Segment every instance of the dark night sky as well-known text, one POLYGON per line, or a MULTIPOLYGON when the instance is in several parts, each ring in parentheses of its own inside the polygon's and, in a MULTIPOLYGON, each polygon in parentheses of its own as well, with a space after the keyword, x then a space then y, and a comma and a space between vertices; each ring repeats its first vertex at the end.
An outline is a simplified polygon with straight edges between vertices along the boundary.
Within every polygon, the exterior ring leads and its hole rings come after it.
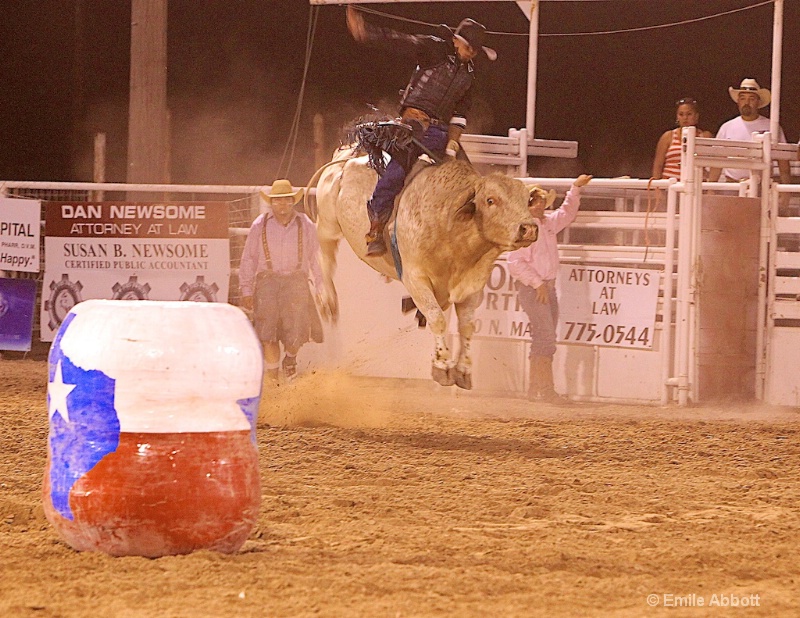
MULTIPOLYGON (((737 112, 726 88, 752 76, 768 88, 771 74, 772 5, 675 28, 593 37, 542 37, 540 41, 536 137, 579 141, 579 161, 540 163, 536 171, 546 175, 571 175, 584 171, 600 176, 628 175, 648 177, 655 141, 673 123, 675 99, 691 95, 702 101, 702 125, 712 131, 737 112)), ((169 0, 168 96, 172 120, 173 182, 258 184, 271 182, 286 144, 302 78, 305 44, 310 8, 307 0, 169 0)), ((95 131, 108 132, 108 181, 124 180, 126 148, 131 3, 123 0, 19 0, 2 3, 0 45, 0 180, 90 180, 92 136, 95 131), (85 20, 77 22, 75 6, 81 6, 85 20)), ((353 43, 345 27, 343 6, 320 6, 297 151, 288 177, 296 184, 304 184, 313 171, 310 119, 316 111, 325 115, 330 150, 337 145, 338 129, 349 120, 367 112, 366 104, 395 103, 413 68, 407 58, 379 54, 353 43)), ((754 4, 756 0, 612 0, 587 2, 542 2, 540 34, 631 28, 685 20, 754 4)), ((479 117, 470 130, 502 134, 525 123, 527 36, 493 35, 488 43, 500 53, 497 63, 481 66, 479 117)), ((442 2, 429 4, 369 4, 368 8, 429 22, 455 25, 466 15, 483 22, 490 31, 527 33, 528 23, 514 2, 442 2)), ((785 0, 781 119, 789 140, 796 141, 800 132, 800 85, 798 81, 800 1, 785 0)), ((369 17, 373 21, 408 31, 431 33, 429 28, 369 17)))

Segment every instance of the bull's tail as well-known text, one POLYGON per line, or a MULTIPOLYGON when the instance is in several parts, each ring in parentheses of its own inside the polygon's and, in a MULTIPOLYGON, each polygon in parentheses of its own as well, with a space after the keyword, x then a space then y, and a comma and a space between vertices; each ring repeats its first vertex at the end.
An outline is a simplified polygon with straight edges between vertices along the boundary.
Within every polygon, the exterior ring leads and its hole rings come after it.
MULTIPOLYGON (((311 189, 315 188, 323 171, 329 167, 339 164, 344 164, 351 159, 360 155, 359 150, 351 148, 349 154, 345 155, 336 155, 334 159, 322 165, 312 176, 308 182, 304 194, 303 202, 305 214, 314 222, 316 223, 318 216, 318 211, 316 206, 316 202, 312 205, 309 197, 311 189)), ((347 146, 339 150, 346 151, 347 146)))

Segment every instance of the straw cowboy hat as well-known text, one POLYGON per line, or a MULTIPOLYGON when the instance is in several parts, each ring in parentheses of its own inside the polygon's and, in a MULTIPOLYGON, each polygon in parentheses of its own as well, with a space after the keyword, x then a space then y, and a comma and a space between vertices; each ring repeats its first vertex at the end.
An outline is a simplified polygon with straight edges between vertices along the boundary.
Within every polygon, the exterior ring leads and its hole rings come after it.
POLYGON ((556 197, 556 193, 553 189, 546 191, 538 185, 533 185, 529 187, 531 199, 538 197, 544 200, 545 204, 545 209, 549 209, 553 204, 556 197))
POLYGON ((770 104, 771 98, 771 94, 769 90, 765 88, 761 88, 756 80, 751 78, 745 78, 742 81, 738 89, 731 87, 728 88, 729 94, 734 102, 738 102, 738 95, 742 92, 756 92, 760 99, 758 107, 762 108, 770 104))
POLYGON ((293 197, 295 205, 302 198, 304 190, 301 188, 295 191, 288 179, 279 179, 274 181, 268 194, 262 191, 260 193, 262 197, 267 203, 271 203, 271 198, 289 197, 293 197))
POLYGON ((497 54, 495 50, 483 45, 486 32, 485 26, 469 18, 462 20, 456 30, 452 31, 448 26, 444 25, 441 26, 454 37, 465 43, 478 52, 482 52, 489 60, 493 61, 497 59, 497 54))

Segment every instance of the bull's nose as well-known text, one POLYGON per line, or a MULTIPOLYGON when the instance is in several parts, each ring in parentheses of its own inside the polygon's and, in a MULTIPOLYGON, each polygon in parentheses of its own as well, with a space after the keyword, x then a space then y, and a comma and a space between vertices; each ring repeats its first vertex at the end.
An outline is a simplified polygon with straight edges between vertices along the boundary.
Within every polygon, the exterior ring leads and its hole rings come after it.
POLYGON ((519 235, 520 239, 527 241, 535 242, 538 237, 538 227, 535 223, 531 224, 524 223, 519 226, 519 235))

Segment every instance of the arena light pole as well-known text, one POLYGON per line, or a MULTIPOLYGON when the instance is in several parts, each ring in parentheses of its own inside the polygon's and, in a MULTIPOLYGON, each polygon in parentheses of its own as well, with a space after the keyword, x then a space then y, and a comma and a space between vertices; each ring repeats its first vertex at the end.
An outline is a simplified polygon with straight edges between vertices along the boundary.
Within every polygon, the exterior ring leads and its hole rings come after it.
POLYGON ((781 74, 782 56, 783 20, 783 10, 784 0, 774 0, 773 29, 772 52, 772 70, 771 81, 772 99, 770 109, 770 130, 773 144, 777 144, 779 139, 780 113, 781 74))

